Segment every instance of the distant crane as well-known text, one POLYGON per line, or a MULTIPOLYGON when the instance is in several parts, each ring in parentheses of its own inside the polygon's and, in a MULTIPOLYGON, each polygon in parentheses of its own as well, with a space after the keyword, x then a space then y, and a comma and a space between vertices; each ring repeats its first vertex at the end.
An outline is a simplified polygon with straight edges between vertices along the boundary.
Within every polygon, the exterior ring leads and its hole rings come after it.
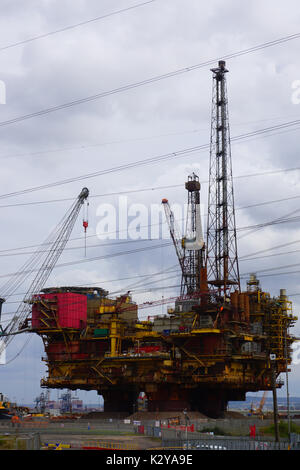
POLYGON ((263 395, 260 401, 258 408, 254 408, 254 407, 252 402, 250 412, 252 415, 257 415, 262 416, 263 407, 264 407, 266 399, 267 393, 267 391, 264 391, 263 395))
POLYGON ((71 390, 68 390, 67 392, 62 395, 59 399, 61 402, 60 410, 62 414, 70 412, 69 413, 73 412, 72 411, 72 394, 71 390))
MULTIPOLYGON (((12 340, 13 336, 27 330, 26 320, 31 310, 30 304, 32 300, 33 295, 39 294, 45 284, 64 249, 67 243, 81 208, 89 194, 89 190, 84 187, 77 198, 58 225, 43 244, 38 248, 34 254, 25 264, 19 272, 2 287, 1 292, 1 305, 5 298, 13 293, 23 281, 29 277, 33 272, 37 271, 36 275, 31 283, 23 300, 20 304, 14 316, 5 329, 1 331, 0 336, 3 339, 0 345, 0 354, 2 353, 6 345, 12 340)), ((87 226, 84 226, 85 231, 87 226)))
POLYGON ((46 395, 43 391, 37 398, 36 396, 35 403, 36 403, 35 407, 36 411, 39 411, 40 413, 44 413, 48 405, 49 399, 49 391, 47 391, 46 395))

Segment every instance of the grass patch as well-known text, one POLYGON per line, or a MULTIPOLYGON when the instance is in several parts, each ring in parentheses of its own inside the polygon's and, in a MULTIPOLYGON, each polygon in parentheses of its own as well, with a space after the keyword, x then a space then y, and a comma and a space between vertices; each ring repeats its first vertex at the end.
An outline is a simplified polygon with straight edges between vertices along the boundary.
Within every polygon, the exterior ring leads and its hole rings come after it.
POLYGON ((26 441, 23 439, 18 439, 16 442, 16 438, 15 436, 9 437, 11 436, 0 436, 0 450, 26 450, 26 441))
POLYGON ((15 439, 13 438, 9 438, 5 436, 0 436, 0 449, 3 450, 11 450, 15 448, 15 439))
POLYGON ((123 431, 113 430, 95 430, 91 429, 91 430, 83 432, 82 431, 81 429, 80 434, 86 434, 99 435, 118 436, 136 436, 136 434, 132 432, 123 431))
POLYGON ((55 429, 57 428, 53 429, 47 429, 44 433, 51 435, 49 434, 66 435, 64 434, 71 435, 85 435, 118 436, 136 436, 136 433, 128 431, 116 430, 108 430, 94 429, 92 428, 88 430, 89 429, 63 428, 55 429))
MULTIPOLYGON (((288 436, 288 423, 286 422, 280 421, 278 426, 279 430, 279 436, 285 438, 289 437, 288 436)), ((265 435, 270 435, 275 436, 275 427, 273 423, 272 425, 265 427, 260 428, 259 430, 260 434, 265 435)), ((300 426, 299 426, 292 422, 291 421, 290 426, 291 433, 296 433, 300 434, 300 426)))

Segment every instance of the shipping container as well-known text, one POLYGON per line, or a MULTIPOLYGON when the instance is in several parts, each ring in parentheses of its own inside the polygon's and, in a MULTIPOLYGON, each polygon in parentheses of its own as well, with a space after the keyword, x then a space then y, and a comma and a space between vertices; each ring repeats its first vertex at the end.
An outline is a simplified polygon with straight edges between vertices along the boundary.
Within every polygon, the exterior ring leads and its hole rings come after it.
POLYGON ((99 329, 99 328, 94 330, 94 335, 95 337, 102 336, 107 336, 109 333, 109 329, 105 328, 106 329, 99 329))

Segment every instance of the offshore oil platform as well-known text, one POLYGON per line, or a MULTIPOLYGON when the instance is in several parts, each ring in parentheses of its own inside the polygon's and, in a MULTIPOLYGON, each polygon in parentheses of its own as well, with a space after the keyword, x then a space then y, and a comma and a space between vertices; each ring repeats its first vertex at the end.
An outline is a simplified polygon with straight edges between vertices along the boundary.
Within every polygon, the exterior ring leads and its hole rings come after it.
MULTIPOLYGON (((210 417, 221 417, 226 410, 228 401, 244 400, 247 392, 266 391, 283 386, 278 375, 287 371, 291 361, 291 345, 295 339, 288 331, 297 319, 292 313, 292 307, 285 290, 281 289, 277 298, 263 291, 255 274, 250 276, 245 291, 241 290, 238 262, 226 82, 226 63, 221 60, 213 70, 213 85, 207 233, 205 241, 202 230, 200 211, 200 183, 197 175, 192 173, 185 185, 188 197, 188 230, 183 238, 178 231, 172 210, 166 198, 162 202, 181 270, 181 290, 173 308, 168 308, 166 314, 152 317, 145 321, 139 321, 138 306, 128 293, 112 299, 106 289, 91 287, 65 287, 45 288, 45 268, 36 277, 25 299, 27 309, 17 314, 18 330, 38 334, 44 343, 48 376, 41 381, 41 387, 74 390, 97 390, 104 399, 104 411, 133 412, 140 392, 145 392, 148 402, 148 411, 180 411, 184 409, 201 412, 210 417), (28 305, 32 310, 28 316, 28 305)), ((88 196, 88 190, 84 188, 56 238, 46 263, 48 276, 62 251, 80 208, 88 196)), ((2 337, 14 334, 16 324, 12 324, 2 337)), ((151 305, 160 305, 158 300, 151 305)))

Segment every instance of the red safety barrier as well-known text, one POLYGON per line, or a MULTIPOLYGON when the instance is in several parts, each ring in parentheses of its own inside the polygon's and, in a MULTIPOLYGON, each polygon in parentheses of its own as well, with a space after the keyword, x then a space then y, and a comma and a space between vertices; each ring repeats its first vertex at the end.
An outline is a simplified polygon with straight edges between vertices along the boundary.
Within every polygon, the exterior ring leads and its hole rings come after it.
POLYGON ((44 421, 23 421, 20 423, 22 427, 27 428, 44 427, 48 427, 49 423, 44 421))
POLYGON ((143 425, 139 425, 138 428, 138 433, 140 434, 144 434, 144 426, 143 425))
POLYGON ((169 424, 167 425, 161 425, 161 429, 171 429, 184 431, 195 432, 195 429, 194 424, 193 424, 189 426, 182 425, 178 426, 174 426, 169 424))

